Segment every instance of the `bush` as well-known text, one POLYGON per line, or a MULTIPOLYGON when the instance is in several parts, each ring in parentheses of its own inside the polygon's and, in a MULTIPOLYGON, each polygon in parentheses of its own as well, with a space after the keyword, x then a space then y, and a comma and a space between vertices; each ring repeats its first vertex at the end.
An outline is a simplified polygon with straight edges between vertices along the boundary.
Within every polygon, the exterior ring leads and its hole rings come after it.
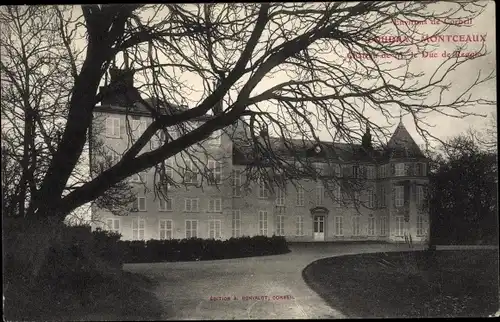
POLYGON ((211 260, 235 258, 281 254, 290 252, 285 238, 280 236, 267 237, 263 236, 249 237, 231 238, 227 240, 202 239, 198 238, 166 240, 130 241, 121 241, 120 243, 126 249, 125 254, 125 262, 133 263, 152 262, 161 262, 165 261, 172 262, 180 261, 211 260))

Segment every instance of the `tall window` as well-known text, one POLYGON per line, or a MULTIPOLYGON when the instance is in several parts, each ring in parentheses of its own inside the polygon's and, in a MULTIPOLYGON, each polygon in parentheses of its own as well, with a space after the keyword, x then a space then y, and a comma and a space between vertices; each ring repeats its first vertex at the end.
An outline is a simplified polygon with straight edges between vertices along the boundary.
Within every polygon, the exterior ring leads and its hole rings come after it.
POLYGON ((120 219, 116 218, 110 218, 112 219, 107 219, 106 224, 107 225, 106 230, 117 233, 120 233, 120 219))
POLYGON ((209 238, 212 239, 217 239, 221 238, 221 220, 209 220, 209 238))
POLYGON ((173 237, 173 224, 172 220, 166 220, 160 219, 159 224, 159 237, 161 240, 168 239, 172 239, 173 237))
POLYGON ((119 162, 120 158, 120 155, 115 151, 109 148, 108 147, 109 155, 111 160, 111 164, 113 164, 113 165, 119 162))
POLYGON ((210 199, 209 202, 208 208, 208 212, 221 212, 221 199, 219 198, 215 199, 210 199))
POLYGON ((375 204, 375 195, 373 190, 369 189, 367 192, 367 207, 371 209, 374 208, 375 204))
POLYGON ((303 236, 304 234, 303 225, 304 227, 303 216, 296 216, 296 236, 303 236))
POLYGON ((233 177, 232 175, 233 181, 233 185, 232 189, 233 193, 233 197, 241 197, 241 171, 239 170, 233 170, 233 177))
POLYGON ((323 185, 319 184, 316 187, 316 205, 318 206, 323 205, 324 201, 324 197, 325 191, 323 185))
POLYGON ((380 219, 380 235, 382 236, 386 236, 388 231, 387 229, 388 225, 388 223, 387 216, 381 216, 380 219))
POLYGON ((188 238, 195 238, 199 235, 197 235, 198 227, 198 221, 196 220, 186 220, 185 223, 185 237, 188 238))
POLYGON ((259 189, 258 190, 258 197, 263 199, 269 197, 269 189, 268 185, 265 181, 264 179, 260 178, 258 180, 259 189))
POLYGON ((172 198, 164 198, 166 199, 160 198, 159 201, 158 210, 161 212, 172 211, 173 209, 172 202, 172 198))
POLYGON ((142 240, 144 239, 145 231, 145 221, 146 220, 137 218, 132 220, 132 239, 135 240, 142 240))
POLYGON ((416 231, 417 236, 422 236, 424 235, 423 222, 423 216, 417 216, 417 233, 416 231))
POLYGON ((217 146, 221 144, 221 130, 214 130, 216 131, 212 132, 209 138, 208 143, 211 145, 217 145, 217 146))
POLYGON ((241 235, 241 215, 240 210, 233 210, 232 213, 232 237, 240 237, 241 235))
POLYGON ((341 216, 336 216, 335 219, 335 235, 338 236, 342 236, 343 234, 343 217, 341 216))
POLYGON ((405 163, 396 163, 395 166, 395 176, 405 176, 405 163))
POLYGON ((171 187, 169 186, 171 185, 169 181, 173 180, 174 174, 174 168, 173 170, 174 164, 173 159, 170 158, 165 160, 165 175, 168 177, 164 179, 167 180, 167 187, 171 187))
POLYGON ((222 181, 222 166, 221 162, 213 160, 209 160, 208 163, 208 168, 210 172, 210 177, 209 184, 220 184, 222 181))
POLYGON ((259 234, 265 236, 267 236, 268 230, 268 212, 266 211, 259 211, 259 234))
POLYGON ((373 166, 368 166, 366 167, 367 173, 367 179, 375 179, 376 177, 376 173, 375 169, 377 169, 373 166))
POLYGON ((357 178, 359 177, 360 173, 360 167, 357 165, 352 165, 352 177, 357 178))
POLYGON ((402 216, 397 216, 396 219, 396 236, 404 236, 404 217, 402 216))
POLYGON ((384 186, 381 186, 380 189, 380 194, 379 198, 380 202, 380 207, 385 207, 386 205, 386 191, 384 186))
POLYGON ((423 205, 424 201, 424 187, 420 185, 417 185, 416 188, 416 203, 418 207, 421 207, 423 205))
POLYGON ((120 138, 120 118, 119 118, 110 117, 106 118, 106 136, 114 138, 120 138))
POLYGON ((185 161, 184 178, 184 182, 187 183, 197 183, 198 181, 198 171, 196 165, 191 160, 187 160, 185 161))
POLYGON ((368 235, 370 236, 374 236, 375 234, 375 217, 372 215, 370 215, 368 219, 368 235))
POLYGON ((296 201, 296 205, 299 206, 304 206, 304 188, 301 186, 297 186, 299 187, 296 187, 297 196, 296 201))
POLYGON ((427 175, 426 170, 426 163, 417 163, 416 166, 416 175, 419 176, 425 176, 427 175))
POLYGON ((335 164, 334 166, 333 164, 334 174, 336 178, 340 178, 341 176, 341 171, 340 166, 339 164, 335 164))
POLYGON ((352 217, 353 227, 353 235, 355 236, 359 236, 361 232, 360 225, 360 217, 359 215, 355 215, 352 217))
POLYGON ((404 186, 395 186, 395 188, 394 193, 395 193, 394 197, 395 203, 395 207, 403 207, 404 205, 404 186))
POLYGON ((136 202, 136 207, 137 211, 139 211, 144 212, 142 211, 147 211, 146 200, 146 198, 144 197, 137 197, 136 202))
POLYGON ((140 137, 145 131, 147 127, 146 121, 144 120, 131 120, 131 124, 130 124, 133 137, 136 139, 140 137))
POLYGON ((284 230, 284 220, 285 216, 283 215, 277 215, 276 218, 276 235, 279 236, 283 236, 285 235, 284 230))
POLYGON ((184 211, 187 212, 198 212, 199 210, 199 199, 197 198, 186 198, 184 199, 185 203, 184 211))
POLYGON ((336 183, 333 188, 334 196, 334 202, 338 207, 341 203, 341 189, 340 184, 336 183))
POLYGON ((277 188, 276 191, 276 205, 280 206, 284 206, 285 204, 285 193, 284 188, 277 188))

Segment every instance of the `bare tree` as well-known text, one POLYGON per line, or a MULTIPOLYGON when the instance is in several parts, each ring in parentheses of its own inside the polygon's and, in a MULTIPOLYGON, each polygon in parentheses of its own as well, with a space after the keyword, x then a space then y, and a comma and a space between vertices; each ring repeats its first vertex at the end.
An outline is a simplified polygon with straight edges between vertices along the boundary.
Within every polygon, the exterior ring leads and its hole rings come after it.
MULTIPOLYGON (((82 16, 71 18, 56 6, 53 17, 54 33, 60 40, 55 47, 65 51, 67 73, 72 80, 60 85, 68 91, 63 109, 66 113, 60 139, 53 145, 54 153, 39 162, 47 162, 39 187, 30 188, 25 211, 38 222, 59 223, 69 212, 101 196, 112 187, 134 174, 160 165, 167 159, 186 152, 218 130, 230 131, 230 127, 238 122, 247 123, 248 132, 239 139, 250 148, 246 156, 254 160, 253 173, 261 174, 263 168, 292 177, 310 169, 304 166, 301 171, 292 166, 300 156, 283 159, 275 149, 277 142, 262 134, 267 130, 281 137, 279 148, 293 152, 298 145, 309 146, 319 141, 319 130, 326 130, 334 141, 352 143, 360 140, 360 129, 369 124, 376 142, 384 144, 388 129, 367 119, 367 111, 376 112, 390 119, 395 108, 411 115, 420 134, 425 138, 433 137, 425 128, 424 115, 431 112, 458 117, 470 116, 469 105, 495 103, 471 96, 475 88, 493 78, 494 72, 472 78, 465 90, 450 96, 451 80, 462 65, 488 54, 483 46, 476 55, 449 57, 430 75, 410 71, 416 52, 429 51, 429 38, 444 35, 456 19, 476 19, 487 6, 481 2, 448 1, 445 6, 436 1, 358 2, 236 4, 82 5, 82 16), (127 98, 131 104, 144 104, 153 120, 138 139, 132 143, 116 163, 66 193, 68 180, 74 173, 85 149, 95 106, 106 95, 99 88, 114 62, 121 57, 130 68, 141 95, 127 98), (181 136, 168 139, 155 150, 142 152, 154 137, 175 127, 181 136), (441 22, 433 34, 424 34, 417 24, 399 24, 398 21, 425 21, 430 19, 441 22), (72 29, 86 34, 79 48, 86 54, 74 55, 76 43, 72 29), (162 108, 169 104, 187 107, 177 113, 162 113, 162 108), (388 55, 398 58, 389 63, 383 57, 388 55), (145 101, 146 96, 155 98, 156 103, 145 101), (393 41, 387 41, 388 34, 394 36, 393 41), (222 108, 214 109, 222 101, 222 108), (206 119, 194 125, 199 118, 206 119)), ((2 75, 21 72, 2 60, 2 75)), ((28 128, 22 135, 46 138, 43 134, 29 132, 29 118, 24 124, 28 128)), ((2 14, 27 10, 2 6, 2 14)), ((27 44, 37 48, 38 42, 27 38, 27 44)), ((120 92, 123 88, 118 86, 106 90, 120 92)), ((43 27, 33 26, 31 30, 34 34, 43 27)), ((59 80, 49 77, 54 84, 59 80)))

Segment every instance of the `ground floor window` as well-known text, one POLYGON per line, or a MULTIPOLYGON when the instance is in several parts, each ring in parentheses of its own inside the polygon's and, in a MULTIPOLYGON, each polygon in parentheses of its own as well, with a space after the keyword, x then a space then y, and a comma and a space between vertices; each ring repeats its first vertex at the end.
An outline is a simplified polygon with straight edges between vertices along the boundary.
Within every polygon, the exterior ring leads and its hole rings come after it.
POLYGON ((173 225, 172 220, 160 220, 159 225, 159 237, 161 240, 168 239, 172 239, 173 237, 173 225))
POLYGON ((283 236, 285 235, 284 228, 284 215, 277 215, 276 220, 276 235, 279 236, 283 236))
POLYGON ((400 237, 404 236, 404 217, 402 216, 397 216, 396 219, 396 236, 400 236, 400 237))
POLYGON ((221 238, 221 220, 209 220, 209 238, 213 239, 217 239, 221 238))
POLYGON ((259 235, 267 236, 268 232, 268 212, 266 211, 259 211, 259 235))
POLYGON ((116 218, 110 218, 112 219, 107 219, 106 223, 107 225, 106 230, 111 231, 116 233, 120 233, 120 219, 116 218))
POLYGON ((135 240, 142 240, 144 239, 145 231, 145 221, 146 220, 137 218, 132 220, 132 239, 135 240))
POLYGON ((232 213, 232 237, 240 237, 241 235, 241 215, 240 210, 233 210, 232 213))
POLYGON ((335 217, 335 235, 338 236, 342 236, 343 234, 343 217, 339 216, 335 217))
POLYGON ((387 229, 388 223, 387 216, 381 216, 380 219, 380 235, 382 236, 386 236, 387 234, 387 229))
POLYGON ((423 216, 417 216, 417 233, 416 231, 417 236, 422 236, 424 235, 423 222, 423 216))
POLYGON ((186 238, 193 238, 197 237, 197 233, 198 221, 196 220, 186 220, 185 223, 185 234, 186 238))
POLYGON ((361 231, 360 226, 360 216, 358 215, 354 215, 352 219, 353 223, 352 228, 353 226, 353 235, 355 236, 359 236, 361 231))
POLYGON ((370 236, 374 236, 375 234, 375 216, 374 218, 372 214, 368 219, 368 235, 370 236))
POLYGON ((297 216, 296 219, 296 236, 303 236, 304 234, 303 226, 304 228, 303 216, 297 216))

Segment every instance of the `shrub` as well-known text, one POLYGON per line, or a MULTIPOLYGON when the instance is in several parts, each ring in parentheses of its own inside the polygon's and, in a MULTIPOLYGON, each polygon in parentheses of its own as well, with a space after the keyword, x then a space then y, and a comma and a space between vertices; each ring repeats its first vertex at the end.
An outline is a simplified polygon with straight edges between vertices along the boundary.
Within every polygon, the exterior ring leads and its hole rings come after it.
POLYGON ((193 238, 177 240, 120 241, 120 243, 126 250, 126 256, 125 261, 130 263, 149 262, 159 262, 166 261, 170 262, 181 261, 208 260, 224 259, 279 254, 290 252, 285 237, 276 236, 270 237, 261 236, 249 237, 245 236, 238 238, 231 238, 227 240, 220 240, 193 238))

